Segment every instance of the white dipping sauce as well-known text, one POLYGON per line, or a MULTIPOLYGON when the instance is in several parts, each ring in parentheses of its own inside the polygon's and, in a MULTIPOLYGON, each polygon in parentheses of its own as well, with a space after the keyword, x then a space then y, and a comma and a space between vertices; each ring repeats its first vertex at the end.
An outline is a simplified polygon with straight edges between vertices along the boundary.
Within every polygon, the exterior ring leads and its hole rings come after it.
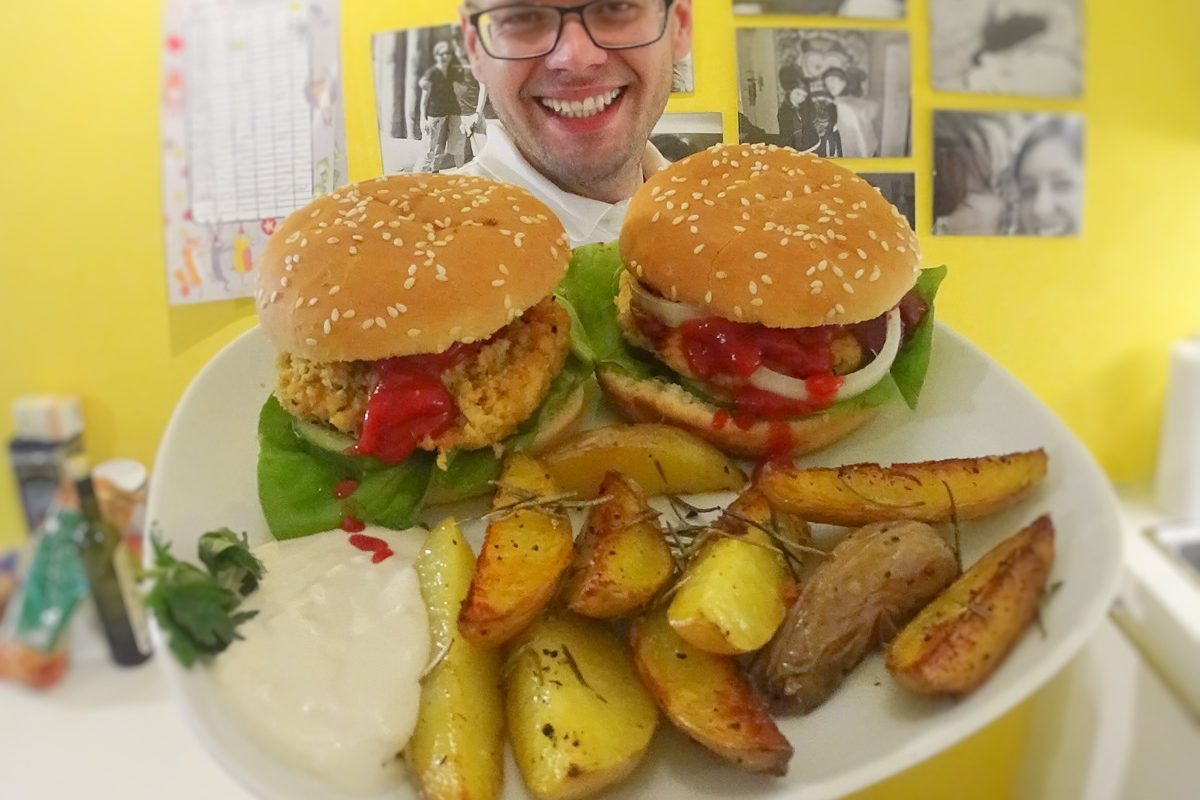
POLYGON ((213 662, 210 672, 231 710, 259 741, 293 767, 305 770, 342 789, 367 792, 382 790, 404 781, 404 771, 396 755, 407 742, 415 726, 419 702, 419 678, 430 656, 427 617, 413 564, 424 538, 418 531, 399 532, 370 527, 361 533, 386 541, 394 555, 372 564, 372 553, 354 547, 347 532, 337 530, 292 540, 267 543, 253 550, 267 570, 257 590, 247 597, 238 610, 257 610, 259 614, 238 628, 243 640, 236 641, 213 662))

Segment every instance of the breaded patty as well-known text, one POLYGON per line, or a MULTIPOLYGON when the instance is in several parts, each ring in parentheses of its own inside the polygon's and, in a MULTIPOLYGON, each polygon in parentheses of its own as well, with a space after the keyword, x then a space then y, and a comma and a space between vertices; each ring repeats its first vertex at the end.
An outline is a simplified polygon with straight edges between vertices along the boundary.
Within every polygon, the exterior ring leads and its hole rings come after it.
MULTIPOLYGON (((728 376, 716 376, 710 379, 699 378, 691 369, 683 348, 682 337, 678 329, 673 329, 656 345, 638 326, 631 307, 632 291, 630 282, 635 279, 626 272, 621 275, 617 300, 618 322, 624 336, 633 345, 654 354, 676 373, 714 386, 732 388, 747 383, 744 379, 728 376)), ((834 374, 844 375, 861 368, 864 358, 862 347, 851 333, 844 331, 831 341, 834 374)))
MULTIPOLYGON (((569 349, 569 318, 566 312, 550 297, 504 328, 458 365, 443 374, 442 380, 461 413, 455 425, 436 439, 422 442, 422 449, 447 451, 454 448, 473 449, 493 445, 513 433, 539 406, 564 363, 569 349)), ((278 375, 275 393, 283 407, 296 417, 331 426, 355 439, 359 435, 373 376, 373 362, 365 361, 319 363, 282 353, 277 359, 278 375)))

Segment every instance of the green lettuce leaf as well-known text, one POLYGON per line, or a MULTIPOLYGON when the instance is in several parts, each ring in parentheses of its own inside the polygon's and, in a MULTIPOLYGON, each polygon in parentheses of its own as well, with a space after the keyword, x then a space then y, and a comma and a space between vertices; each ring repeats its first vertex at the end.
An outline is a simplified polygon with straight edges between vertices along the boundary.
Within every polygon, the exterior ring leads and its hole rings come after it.
MULTIPOLYGON (((293 419, 271 395, 263 406, 259 421, 258 487, 260 502, 271 533, 277 539, 296 538, 338 527, 346 516, 392 529, 404 529, 416 523, 428 492, 435 492, 442 502, 472 498, 486 493, 500 472, 500 460, 491 448, 449 453, 445 470, 437 468, 434 454, 418 450, 401 465, 389 465, 374 458, 336 452, 316 445, 296 433, 293 419), (343 479, 356 480, 359 486, 345 499, 334 498, 333 489, 343 479)), ((522 451, 531 444, 544 421, 552 418, 592 373, 587 363, 571 355, 537 411, 503 444, 504 451, 522 451)))
POLYGON ((272 535, 277 539, 290 539, 336 528, 348 514, 366 523, 397 529, 409 527, 415 522, 431 476, 434 460, 431 454, 417 453, 400 465, 388 465, 373 458, 353 456, 325 450, 309 443, 295 433, 291 417, 271 394, 260 412, 257 480, 260 503, 272 535), (356 480, 359 486, 351 496, 343 500, 334 497, 333 488, 344 479, 356 480))
POLYGON ((925 303, 929 310, 915 328, 894 362, 891 371, 892 378, 908 406, 915 409, 927 374, 931 354, 934 323, 934 302, 939 288, 947 273, 945 265, 939 267, 922 270, 915 285, 915 290, 925 303))

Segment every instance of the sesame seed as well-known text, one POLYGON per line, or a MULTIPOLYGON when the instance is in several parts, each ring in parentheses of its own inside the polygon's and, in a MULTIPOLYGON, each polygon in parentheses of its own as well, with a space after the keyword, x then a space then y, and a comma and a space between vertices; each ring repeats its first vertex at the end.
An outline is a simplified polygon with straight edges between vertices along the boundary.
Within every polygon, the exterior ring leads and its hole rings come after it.
POLYGON ((773 280, 771 276, 767 274, 763 274, 761 277, 762 282, 767 285, 773 285, 773 280))
POLYGON ((758 291, 758 287, 756 281, 750 281, 748 284, 748 289, 751 295, 756 295, 758 291))
POLYGON ((304 302, 304 298, 300 296, 296 301, 294 305, 294 309, 298 309, 302 306, 304 302))
POLYGON ((724 279, 727 277, 727 273, 723 270, 719 270, 715 272, 715 279, 724 279))
POLYGON ((375 317, 374 320, 377 327, 382 328, 386 328, 386 320, 381 317, 375 317))
POLYGON ((386 310, 389 315, 393 318, 397 318, 400 312, 396 308, 392 306, 387 306, 386 310))
POLYGON ((340 312, 338 308, 334 308, 331 312, 330 320, 334 322, 338 321, 340 316, 340 312))
POLYGON ((742 226, 738 225, 733 225, 733 229, 735 232, 742 233, 746 232, 746 228, 742 226))
POLYGON ((869 231, 868 229, 868 236, 873 240, 877 240, 877 234, 875 230, 874 229, 870 229, 869 231))
POLYGON ((754 254, 755 259, 760 260, 764 260, 768 257, 767 252, 759 251, 754 254))
POLYGON ((756 306, 761 306, 764 302, 763 298, 756 297, 751 300, 751 305, 756 306))
POLYGON ((822 259, 817 266, 818 270, 823 271, 828 268, 828 260, 822 259))
POLYGON ((735 315, 739 318, 743 318, 743 311, 741 305, 735 305, 734 308, 735 315))
POLYGON ((835 305, 834 310, 839 314, 845 314, 845 309, 841 303, 835 305))
POLYGON ((421 331, 415 328, 408 330, 408 335, 414 338, 420 335, 421 331))
POLYGON ((788 237, 785 237, 780 240, 780 245, 785 247, 789 244, 790 240, 788 237))
POLYGON ((817 270, 816 266, 811 266, 807 268, 805 275, 812 276, 817 270))
POLYGON ((654 223, 658 222, 661 217, 661 212, 656 211, 652 217, 650 222, 654 223))
POLYGON ((840 252, 837 257, 839 260, 843 260, 847 259, 849 254, 846 252, 840 252))
POLYGON ((887 241, 885 240, 881 240, 881 244, 882 248, 885 252, 889 251, 889 245, 887 241))
POLYGON ((337 244, 340 240, 336 237, 330 237, 326 240, 328 244, 337 244))
POLYGON ((323 323, 323 331, 327 336, 331 331, 331 321, 327 318, 323 323))
POLYGON ((307 243, 307 238, 302 238, 300 242, 300 247, 302 248, 306 247, 307 243))
POLYGON ((505 283, 504 279, 496 279, 491 282, 492 287, 500 287, 506 284, 505 283))
POLYGON ((711 290, 705 292, 704 300, 706 303, 710 303, 713 296, 711 290))
POLYGON ((381 235, 384 241, 389 241, 392 239, 392 235, 390 232, 384 231, 381 235))
POLYGON ((900 246, 897 246, 897 251, 901 253, 907 253, 907 249, 902 245, 898 245, 900 246))
POLYGON ((356 315, 356 310, 352 309, 348 309, 341 314, 344 319, 353 319, 356 315))
POLYGON ((310 346, 313 346, 317 344, 317 343, 316 339, 310 337, 305 339, 305 343, 310 346))
POLYGON ((283 288, 287 288, 289 284, 289 279, 286 275, 281 277, 280 283, 283 288))
POLYGON ((415 277, 410 277, 405 280, 403 285, 405 289, 411 289, 415 283, 415 277))
POLYGON ((699 233, 698 228, 697 226, 693 225, 691 226, 690 227, 690 232, 695 235, 699 233))
POLYGON ((842 287, 847 294, 853 294, 854 290, 853 286, 849 282, 844 282, 842 287))
POLYGON ((349 249, 349 254, 351 255, 355 255, 359 252, 358 251, 357 247, 353 246, 352 245, 349 249))
POLYGON ((371 318, 367 318, 361 325, 361 329, 366 330, 372 328, 375 324, 375 320, 371 318))
POLYGON ((705 246, 704 244, 701 244, 694 248, 694 254, 698 255, 704 250, 705 246))
POLYGON ((861 267, 860 269, 856 270, 853 277, 856 279, 861 279, 865 272, 861 267))

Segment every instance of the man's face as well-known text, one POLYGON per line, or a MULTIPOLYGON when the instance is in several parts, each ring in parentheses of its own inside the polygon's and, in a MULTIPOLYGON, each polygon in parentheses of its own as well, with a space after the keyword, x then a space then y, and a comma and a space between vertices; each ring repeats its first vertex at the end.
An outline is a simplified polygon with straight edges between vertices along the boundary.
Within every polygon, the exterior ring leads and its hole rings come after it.
MULTIPOLYGON (((591 41, 577 13, 567 16, 557 47, 544 57, 517 61, 491 58, 483 48, 477 31, 464 20, 464 35, 473 73, 487 88, 490 100, 514 142, 533 166, 563 188, 582 193, 592 185, 612 179, 640 161, 651 130, 660 117, 669 97, 673 64, 690 50, 691 0, 676 0, 670 9, 666 33, 659 41, 639 48, 615 51, 601 49, 591 41)), ((466 12, 509 6, 514 0, 476 0, 466 12)), ((535 5, 572 6, 579 0, 531 0, 535 5)))

